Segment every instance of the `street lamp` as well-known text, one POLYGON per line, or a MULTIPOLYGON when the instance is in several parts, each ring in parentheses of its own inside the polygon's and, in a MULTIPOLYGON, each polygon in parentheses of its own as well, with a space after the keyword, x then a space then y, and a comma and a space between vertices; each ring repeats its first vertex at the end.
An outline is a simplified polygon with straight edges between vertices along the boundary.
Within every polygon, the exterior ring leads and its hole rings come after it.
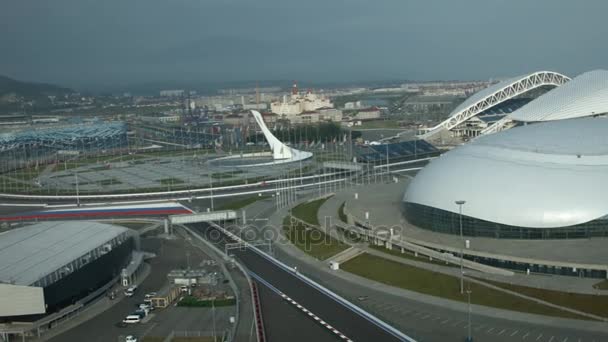
POLYGON ((468 307, 468 338, 467 336, 466 342, 471 342, 473 341, 471 333, 471 294, 472 292, 469 287, 466 292, 467 293, 468 307))
POLYGON ((464 240, 463 236, 462 215, 462 206, 467 202, 464 200, 458 200, 454 202, 459 206, 459 215, 460 237, 461 241, 460 250, 460 271, 461 269, 460 276, 460 291, 462 295, 464 292, 464 283, 463 256, 464 240))

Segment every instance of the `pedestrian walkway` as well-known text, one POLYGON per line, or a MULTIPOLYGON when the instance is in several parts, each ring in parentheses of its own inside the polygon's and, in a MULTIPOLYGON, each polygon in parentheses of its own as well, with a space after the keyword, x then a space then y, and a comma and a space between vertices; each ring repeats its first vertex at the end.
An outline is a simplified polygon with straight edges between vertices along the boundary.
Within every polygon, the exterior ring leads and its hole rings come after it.
MULTIPOLYGON (((386 208, 399 206, 401 201, 401 192, 395 192, 395 184, 376 184, 362 188, 347 189, 338 193, 323 204, 320 208, 318 214, 320 220, 326 216, 331 216, 334 220, 338 220, 338 212, 343 203, 347 202, 348 211, 360 212, 364 210, 372 211, 371 222, 381 225, 388 225, 388 222, 397 222, 400 226, 405 227, 405 220, 401 217, 395 218, 395 211, 401 216, 400 211, 386 208), (382 192, 382 197, 375 194, 383 204, 373 208, 366 206, 367 201, 355 200, 355 193, 360 198, 374 192, 382 192), (353 208, 356 202, 359 207, 353 208), (391 191, 395 194, 386 194, 391 191)), ((504 276, 469 270, 470 275, 489 280, 512 284, 572 293, 591 294, 602 294, 608 292, 593 288, 593 285, 602 279, 584 278, 544 274, 534 274, 516 273, 511 276, 504 276)), ((400 232, 402 239, 408 236, 407 231, 400 232)), ((396 188, 402 188, 405 186, 401 183, 396 188)), ((395 230, 399 233, 399 226, 395 230)))

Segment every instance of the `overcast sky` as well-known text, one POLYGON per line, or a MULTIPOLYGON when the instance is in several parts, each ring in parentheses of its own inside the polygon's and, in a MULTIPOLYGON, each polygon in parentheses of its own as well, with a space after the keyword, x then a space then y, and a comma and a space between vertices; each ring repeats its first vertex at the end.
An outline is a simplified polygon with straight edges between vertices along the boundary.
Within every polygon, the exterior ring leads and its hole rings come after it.
POLYGON ((188 81, 205 82, 249 80, 289 80, 340 81, 396 79, 428 80, 445 79, 482 79, 512 76, 540 69, 548 69, 574 75, 587 70, 608 67, 608 28, 605 17, 608 12, 608 1, 524 0, 367 0, 1 0, 0 8, 0 74, 26 80, 52 82, 74 87, 134 84, 150 82, 188 81))

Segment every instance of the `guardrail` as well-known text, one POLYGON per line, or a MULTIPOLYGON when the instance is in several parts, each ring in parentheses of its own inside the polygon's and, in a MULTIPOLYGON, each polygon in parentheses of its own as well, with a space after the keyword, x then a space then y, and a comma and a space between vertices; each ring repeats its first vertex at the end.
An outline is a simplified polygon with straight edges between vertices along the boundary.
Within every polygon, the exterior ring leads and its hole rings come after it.
MULTIPOLYGON (((339 172, 334 172, 332 173, 326 173, 318 175, 314 175, 281 179, 277 179, 230 186, 201 188, 183 190, 137 193, 115 194, 81 195, 28 195, 4 193, 0 193, 0 198, 23 199, 53 199, 57 200, 70 199, 112 199, 123 198, 148 197, 174 195, 191 195, 196 193, 205 192, 232 190, 246 188, 262 186, 269 184, 284 182, 290 182, 300 180, 305 180, 318 178, 320 179, 342 174, 339 172)), ((191 196, 185 198, 191 198, 191 196)))
MULTIPOLYGON (((285 182, 292 182, 302 180, 319 179, 326 178, 342 174, 344 172, 332 172, 318 175, 312 175, 299 177, 295 177, 283 179, 274 179, 265 181, 261 181, 247 184, 242 184, 230 186, 199 188, 182 190, 136 193, 114 194, 80 195, 32 195, 22 194, 0 193, 0 198, 28 200, 36 199, 43 200, 69 200, 106 199, 126 199, 162 196, 179 196, 188 195, 188 197, 181 198, 178 200, 186 200, 194 198, 200 198, 192 195, 199 193, 218 191, 226 191, 264 186, 264 185, 285 182)), ((396 165, 400 165, 430 160, 436 157, 431 157, 427 158, 413 160, 374 166, 374 168, 384 168, 396 165)), ((319 182, 313 184, 319 184, 319 182)))
POLYGON ((256 253, 304 282, 310 286, 316 289, 341 305, 352 311, 391 335, 403 341, 412 342, 416 342, 415 340, 375 316, 355 305, 346 299, 337 294, 311 279, 300 273, 295 272, 295 270, 287 265, 264 252, 256 247, 251 245, 236 235, 220 226, 210 221, 210 225, 211 225, 236 241, 244 243, 250 249, 256 253))
POLYGON ((266 338, 261 308, 261 304, 258 291, 257 286, 255 282, 251 282, 251 286, 252 296, 254 303, 254 307, 255 319, 257 330, 257 336, 258 342, 266 342, 266 338))

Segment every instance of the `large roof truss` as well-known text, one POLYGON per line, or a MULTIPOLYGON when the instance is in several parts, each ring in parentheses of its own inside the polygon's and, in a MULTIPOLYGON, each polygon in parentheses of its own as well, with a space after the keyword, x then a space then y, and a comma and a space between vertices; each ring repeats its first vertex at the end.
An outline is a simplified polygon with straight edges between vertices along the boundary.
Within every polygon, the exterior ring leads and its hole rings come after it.
POLYGON ((540 71, 515 79, 506 85, 482 98, 463 108, 459 112, 455 113, 447 119, 431 129, 429 132, 421 136, 421 138, 428 138, 444 129, 450 130, 462 123, 490 108, 515 97, 542 86, 560 86, 571 79, 566 76, 555 72, 547 71, 540 71))

